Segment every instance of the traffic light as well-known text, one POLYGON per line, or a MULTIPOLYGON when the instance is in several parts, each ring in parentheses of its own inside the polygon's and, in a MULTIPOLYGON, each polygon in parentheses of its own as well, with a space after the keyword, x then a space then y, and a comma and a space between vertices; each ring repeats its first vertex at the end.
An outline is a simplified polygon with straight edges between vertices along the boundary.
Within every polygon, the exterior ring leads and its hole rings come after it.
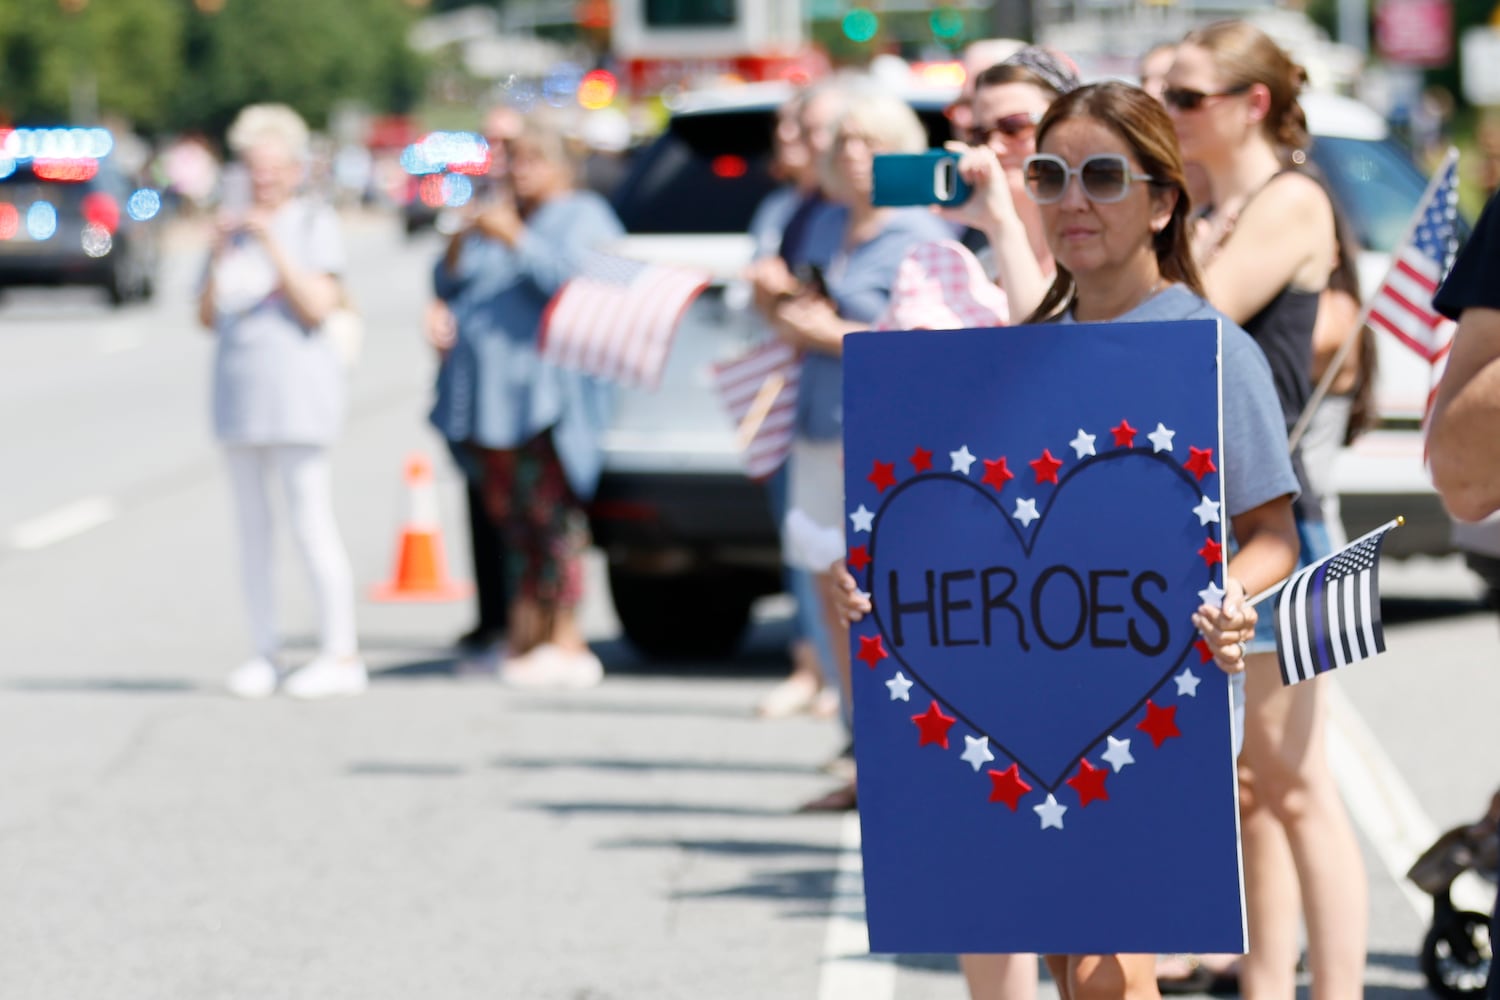
POLYGON ((879 18, 873 11, 862 8, 856 8, 847 12, 842 19, 841 26, 844 36, 853 42, 862 44, 871 41, 879 31, 879 18))

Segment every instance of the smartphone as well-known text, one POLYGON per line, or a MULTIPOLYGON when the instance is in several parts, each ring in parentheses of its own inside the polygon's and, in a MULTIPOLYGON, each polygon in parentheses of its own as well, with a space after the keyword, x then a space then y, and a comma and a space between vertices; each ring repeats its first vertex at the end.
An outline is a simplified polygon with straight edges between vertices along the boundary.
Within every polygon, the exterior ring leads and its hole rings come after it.
POLYGON ((808 262, 797 265, 794 269, 794 275, 803 288, 811 291, 824 298, 831 298, 828 289, 824 273, 821 267, 814 263, 808 262))
POLYGON ((873 204, 879 206, 952 205, 966 201, 973 191, 958 173, 959 153, 936 149, 916 154, 877 154, 873 161, 873 204))

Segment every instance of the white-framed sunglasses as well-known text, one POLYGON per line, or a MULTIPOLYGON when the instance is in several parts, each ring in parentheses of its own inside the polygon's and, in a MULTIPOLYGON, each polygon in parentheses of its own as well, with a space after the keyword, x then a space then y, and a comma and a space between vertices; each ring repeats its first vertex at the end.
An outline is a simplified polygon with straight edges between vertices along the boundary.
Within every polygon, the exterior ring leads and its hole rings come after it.
POLYGON ((1128 193, 1130 184, 1137 181, 1152 182, 1158 180, 1152 176, 1134 172, 1127 158, 1120 154, 1096 154, 1086 157, 1076 169, 1059 156, 1052 154, 1036 154, 1027 157, 1022 164, 1025 188, 1030 198, 1038 204, 1051 204, 1061 200, 1072 177, 1078 178, 1085 196, 1095 203, 1114 203, 1123 200, 1128 193))

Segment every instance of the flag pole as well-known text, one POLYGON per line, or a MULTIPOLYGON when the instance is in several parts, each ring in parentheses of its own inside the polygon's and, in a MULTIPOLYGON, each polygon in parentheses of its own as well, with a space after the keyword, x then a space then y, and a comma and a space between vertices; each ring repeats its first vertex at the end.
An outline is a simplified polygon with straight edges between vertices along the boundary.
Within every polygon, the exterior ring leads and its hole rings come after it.
POLYGON ((764 380, 759 388, 744 418, 739 425, 737 435, 740 451, 747 451, 768 416, 786 382, 785 375, 779 371, 773 371, 764 380))
MULTIPOLYGON (((1395 527, 1403 526, 1405 522, 1404 516, 1399 515, 1394 519, 1351 542, 1335 552, 1331 553, 1318 562, 1325 561, 1342 551, 1360 543, 1373 536, 1382 533, 1395 527)), ((1254 606, 1275 595, 1295 576, 1303 570, 1297 570, 1292 574, 1268 588, 1248 599, 1245 603, 1250 606, 1254 606)))
MULTIPOLYGON (((1372 293, 1361 309, 1358 320, 1346 335, 1334 357, 1326 367, 1323 375, 1289 435, 1289 449, 1295 451, 1306 431, 1316 410, 1328 393, 1349 352, 1358 341, 1360 332, 1366 325, 1376 297, 1372 293)), ((1401 240, 1396 243, 1397 253, 1410 242, 1443 176, 1459 155, 1457 148, 1450 146, 1440 166, 1431 177, 1401 240)), ((1397 263, 1397 255, 1393 255, 1387 270, 1375 287, 1376 292, 1383 287, 1397 263)))

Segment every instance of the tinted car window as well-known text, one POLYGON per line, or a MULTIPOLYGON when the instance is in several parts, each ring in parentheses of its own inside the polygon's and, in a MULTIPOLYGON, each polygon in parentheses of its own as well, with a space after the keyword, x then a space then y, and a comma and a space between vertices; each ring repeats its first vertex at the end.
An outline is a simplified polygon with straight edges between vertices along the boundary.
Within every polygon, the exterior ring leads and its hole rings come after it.
MULTIPOLYGON (((614 192, 613 203, 626 229, 633 233, 745 233, 759 201, 777 185, 769 172, 774 109, 758 109, 684 114, 673 119, 666 131, 636 157, 626 178, 614 192)), ((940 146, 950 135, 949 127, 939 108, 917 108, 932 146, 940 146)))
POLYGON ((1377 141, 1332 137, 1318 137, 1311 148, 1312 158, 1322 170, 1337 200, 1346 213, 1362 244, 1373 251, 1391 252, 1404 235, 1416 205, 1426 187, 1427 181, 1399 145, 1390 141, 1377 141))

